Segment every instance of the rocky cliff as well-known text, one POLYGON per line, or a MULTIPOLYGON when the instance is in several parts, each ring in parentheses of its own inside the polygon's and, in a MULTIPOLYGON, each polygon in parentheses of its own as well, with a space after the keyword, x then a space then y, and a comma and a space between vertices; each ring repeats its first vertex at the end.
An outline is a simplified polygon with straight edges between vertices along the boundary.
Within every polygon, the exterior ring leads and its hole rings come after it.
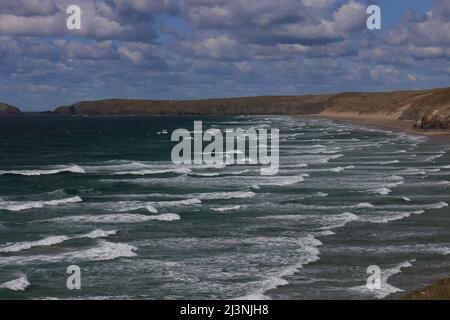
POLYGON ((21 112, 18 108, 4 103, 0 103, 0 115, 15 114, 20 114, 21 112))

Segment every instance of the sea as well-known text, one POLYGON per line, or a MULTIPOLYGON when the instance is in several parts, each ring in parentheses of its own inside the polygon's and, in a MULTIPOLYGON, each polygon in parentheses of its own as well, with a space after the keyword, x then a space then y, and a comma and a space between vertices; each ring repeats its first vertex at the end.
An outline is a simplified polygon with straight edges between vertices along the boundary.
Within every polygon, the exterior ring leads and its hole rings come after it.
POLYGON ((169 116, 151 117, 135 116, 101 117, 26 115, 0 118, 0 299, 303 299, 399 299, 433 281, 450 275, 450 143, 421 136, 347 123, 288 116, 169 116), (262 176, 258 165, 174 165, 171 160, 171 132, 181 127, 193 131, 195 120, 202 120, 205 128, 276 128, 280 130, 280 169, 276 176, 262 176), (69 286, 75 275, 79 281, 79 287, 69 286), (373 275, 379 280, 373 287, 373 275), (78 273, 71 273, 74 265, 78 273))

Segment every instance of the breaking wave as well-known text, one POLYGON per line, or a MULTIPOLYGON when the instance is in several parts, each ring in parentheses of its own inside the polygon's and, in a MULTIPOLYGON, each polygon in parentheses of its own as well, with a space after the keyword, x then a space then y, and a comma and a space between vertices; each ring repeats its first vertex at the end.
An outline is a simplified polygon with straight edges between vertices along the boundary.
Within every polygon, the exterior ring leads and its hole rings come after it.
POLYGON ((72 165, 74 166, 55 166, 54 168, 44 169, 17 170, 12 170, 8 171, 0 170, 0 175, 15 175, 30 176, 53 175, 61 173, 75 173, 82 174, 86 173, 84 169, 81 167, 77 165, 72 165))
POLYGON ((0 210, 14 211, 16 212, 31 209, 42 208, 48 206, 58 206, 66 204, 75 203, 79 203, 83 200, 78 196, 74 196, 76 197, 71 197, 63 199, 43 201, 0 201, 0 210))
POLYGON ((74 236, 50 236, 42 240, 34 241, 21 242, 10 244, 0 246, 0 252, 2 253, 17 252, 30 249, 34 247, 50 246, 62 243, 69 240, 75 239, 88 238, 92 239, 101 238, 105 238, 111 235, 117 234, 115 230, 111 231, 95 230, 86 234, 74 236))

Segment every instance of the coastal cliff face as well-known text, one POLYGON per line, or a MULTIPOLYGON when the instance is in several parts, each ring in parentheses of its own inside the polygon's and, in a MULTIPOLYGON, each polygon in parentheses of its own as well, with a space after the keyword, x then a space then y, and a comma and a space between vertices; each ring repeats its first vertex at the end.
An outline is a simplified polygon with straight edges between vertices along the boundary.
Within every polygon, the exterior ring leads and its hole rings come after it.
POLYGON ((200 100, 131 100, 117 99, 94 101, 83 101, 70 106, 60 107, 55 110, 55 114, 98 115, 137 115, 141 114, 158 115, 241 115, 264 114, 351 114, 361 116, 378 116, 394 120, 414 120, 417 127, 424 128, 450 129, 450 88, 420 91, 404 91, 381 93, 348 93, 324 95, 290 96, 272 97, 274 96, 200 100))
POLYGON ((22 113, 21 112, 19 109, 19 108, 3 103, 0 103, 0 115, 18 114, 22 113))
POLYGON ((325 107, 328 96, 322 96, 277 97, 255 97, 201 100, 126 100, 118 99, 95 101, 89 101, 79 102, 70 106, 56 108, 55 113, 62 114, 101 115, 120 115, 143 114, 168 115, 204 115, 202 114, 219 115, 272 114, 294 114, 299 113, 310 114, 322 111, 325 107))

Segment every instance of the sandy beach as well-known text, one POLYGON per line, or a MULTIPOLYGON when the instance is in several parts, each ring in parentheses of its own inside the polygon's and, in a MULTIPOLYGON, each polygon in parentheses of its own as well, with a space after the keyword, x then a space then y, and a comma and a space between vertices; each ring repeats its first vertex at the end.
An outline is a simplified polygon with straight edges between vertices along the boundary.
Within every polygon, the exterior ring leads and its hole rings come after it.
POLYGON ((326 111, 321 113, 313 115, 298 115, 299 117, 321 119, 328 119, 336 121, 366 125, 372 127, 387 129, 395 131, 400 131, 431 137, 434 139, 439 139, 450 140, 450 131, 438 130, 423 130, 414 128, 414 121, 410 120, 398 120, 399 114, 362 114, 355 112, 334 112, 326 111))

